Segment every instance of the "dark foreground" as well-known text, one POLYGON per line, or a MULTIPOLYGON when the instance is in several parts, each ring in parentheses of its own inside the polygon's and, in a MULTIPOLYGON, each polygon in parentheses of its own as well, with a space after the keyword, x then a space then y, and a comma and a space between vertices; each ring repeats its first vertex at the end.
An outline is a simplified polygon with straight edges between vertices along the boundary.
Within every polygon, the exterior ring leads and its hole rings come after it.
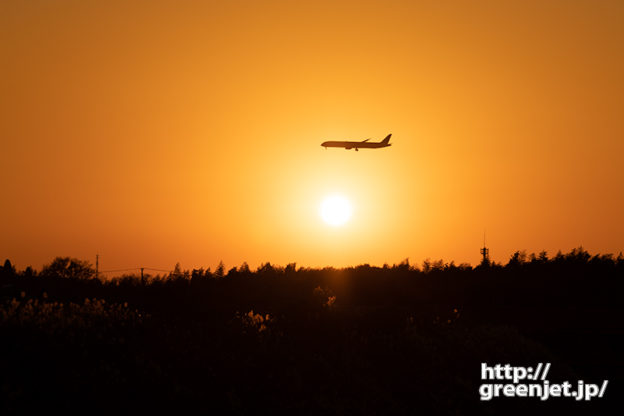
POLYGON ((39 274, 29 269, 17 273, 8 262, 0 271, 0 414, 28 414, 36 412, 93 413, 154 413, 240 415, 257 414, 320 415, 543 414, 565 411, 569 414, 622 414, 624 330, 622 306, 624 259, 590 255, 580 249, 554 258, 514 256, 506 266, 488 265, 475 268, 438 264, 415 268, 406 263, 391 267, 310 270, 266 265, 253 272, 244 267, 226 272, 175 272, 161 279, 128 277, 105 282, 94 278, 88 264, 59 258, 39 274), (571 398, 496 398, 488 402, 478 400, 482 363, 533 366, 550 361, 549 382, 609 382, 604 398, 579 403, 571 398))

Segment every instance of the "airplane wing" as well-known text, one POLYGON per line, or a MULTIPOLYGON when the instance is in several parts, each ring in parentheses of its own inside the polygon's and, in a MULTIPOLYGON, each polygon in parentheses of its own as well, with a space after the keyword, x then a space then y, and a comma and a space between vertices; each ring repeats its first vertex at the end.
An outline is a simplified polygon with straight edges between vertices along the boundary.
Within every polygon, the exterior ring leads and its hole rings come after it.
POLYGON ((371 138, 364 140, 360 143, 364 143, 369 141, 370 139, 371 138))

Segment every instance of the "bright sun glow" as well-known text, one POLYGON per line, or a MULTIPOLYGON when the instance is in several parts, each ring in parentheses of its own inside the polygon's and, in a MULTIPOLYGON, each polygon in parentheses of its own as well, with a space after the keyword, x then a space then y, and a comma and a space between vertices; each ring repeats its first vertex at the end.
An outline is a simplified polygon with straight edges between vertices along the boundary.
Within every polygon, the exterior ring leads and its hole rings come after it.
POLYGON ((340 226, 346 223, 350 218, 352 214, 352 208, 350 202, 345 197, 338 195, 332 195, 325 198, 322 202, 320 208, 320 214, 323 220, 328 224, 334 226, 340 226))

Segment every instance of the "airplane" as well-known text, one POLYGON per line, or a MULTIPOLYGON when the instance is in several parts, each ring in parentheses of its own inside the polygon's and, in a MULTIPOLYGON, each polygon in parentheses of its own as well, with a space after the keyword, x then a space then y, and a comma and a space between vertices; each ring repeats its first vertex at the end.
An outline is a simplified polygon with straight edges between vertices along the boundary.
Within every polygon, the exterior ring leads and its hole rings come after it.
POLYGON ((381 148, 391 146, 389 142, 390 138, 392 134, 388 134, 382 141, 378 142, 368 142, 369 139, 364 140, 359 142, 355 141, 326 141, 321 144, 326 150, 328 146, 329 147, 342 147, 348 150, 354 148, 357 152, 359 148, 381 148))

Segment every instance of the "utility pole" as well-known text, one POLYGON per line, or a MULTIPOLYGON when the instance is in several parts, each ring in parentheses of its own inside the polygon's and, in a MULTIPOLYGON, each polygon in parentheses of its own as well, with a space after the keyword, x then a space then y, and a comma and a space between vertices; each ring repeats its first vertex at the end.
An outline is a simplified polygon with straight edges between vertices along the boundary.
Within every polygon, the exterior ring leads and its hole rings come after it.
POLYGON ((96 254, 96 261, 95 274, 96 280, 99 276, 99 254, 96 254))
POLYGON ((141 281, 142 285, 145 285, 144 274, 144 267, 142 267, 140 268, 141 272, 141 281))

